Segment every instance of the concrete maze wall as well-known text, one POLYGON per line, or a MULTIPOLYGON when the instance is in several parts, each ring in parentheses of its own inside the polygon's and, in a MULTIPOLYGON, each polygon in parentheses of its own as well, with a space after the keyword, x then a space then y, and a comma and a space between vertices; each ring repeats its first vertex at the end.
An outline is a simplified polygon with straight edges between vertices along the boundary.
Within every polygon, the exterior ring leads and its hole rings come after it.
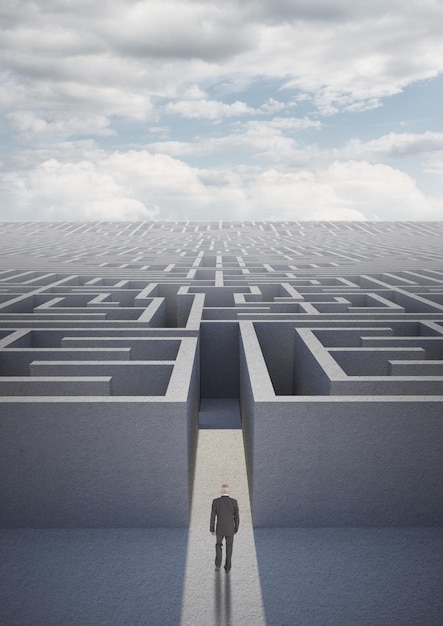
POLYGON ((442 223, 257 222, 173 223, 110 223, 0 223, 0 525, 4 527, 116 527, 187 526, 198 428, 200 399, 238 399, 240 403, 254 526, 439 526, 443 525, 443 268, 442 223))

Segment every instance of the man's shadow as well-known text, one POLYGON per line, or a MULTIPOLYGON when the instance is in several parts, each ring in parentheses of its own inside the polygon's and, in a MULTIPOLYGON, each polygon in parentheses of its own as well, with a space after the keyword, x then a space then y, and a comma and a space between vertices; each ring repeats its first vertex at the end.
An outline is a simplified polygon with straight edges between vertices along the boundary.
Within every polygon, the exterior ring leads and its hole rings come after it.
POLYGON ((224 575, 217 571, 215 574, 214 588, 215 596, 214 608, 215 614, 215 624, 218 626, 231 626, 231 574, 224 575))

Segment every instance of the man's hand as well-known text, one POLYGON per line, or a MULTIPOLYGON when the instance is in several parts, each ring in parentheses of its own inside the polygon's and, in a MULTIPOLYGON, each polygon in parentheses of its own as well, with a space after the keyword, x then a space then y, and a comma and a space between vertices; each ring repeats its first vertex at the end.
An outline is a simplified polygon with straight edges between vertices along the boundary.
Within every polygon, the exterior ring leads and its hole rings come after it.
POLYGON ((209 533, 213 536, 214 536, 217 534, 214 532, 209 533))

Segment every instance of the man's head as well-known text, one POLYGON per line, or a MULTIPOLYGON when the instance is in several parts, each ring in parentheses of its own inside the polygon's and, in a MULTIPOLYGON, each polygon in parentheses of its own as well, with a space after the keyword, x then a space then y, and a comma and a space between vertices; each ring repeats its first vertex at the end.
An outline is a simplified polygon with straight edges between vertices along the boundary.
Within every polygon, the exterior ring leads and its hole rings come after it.
POLYGON ((221 489, 221 494, 224 495, 229 495, 230 491, 230 488, 228 484, 222 484, 221 489))

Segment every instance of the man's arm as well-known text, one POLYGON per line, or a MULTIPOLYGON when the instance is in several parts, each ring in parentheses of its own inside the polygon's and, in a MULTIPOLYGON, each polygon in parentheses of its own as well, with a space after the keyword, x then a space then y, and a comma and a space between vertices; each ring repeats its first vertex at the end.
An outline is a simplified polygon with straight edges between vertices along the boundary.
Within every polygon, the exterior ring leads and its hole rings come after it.
POLYGON ((213 500, 212 505, 211 511, 210 526, 210 533, 215 536, 215 520, 217 512, 216 509, 216 505, 215 500, 213 500))
POLYGON ((239 532, 238 531, 240 520, 238 503, 237 500, 234 500, 234 525, 235 533, 239 532))

